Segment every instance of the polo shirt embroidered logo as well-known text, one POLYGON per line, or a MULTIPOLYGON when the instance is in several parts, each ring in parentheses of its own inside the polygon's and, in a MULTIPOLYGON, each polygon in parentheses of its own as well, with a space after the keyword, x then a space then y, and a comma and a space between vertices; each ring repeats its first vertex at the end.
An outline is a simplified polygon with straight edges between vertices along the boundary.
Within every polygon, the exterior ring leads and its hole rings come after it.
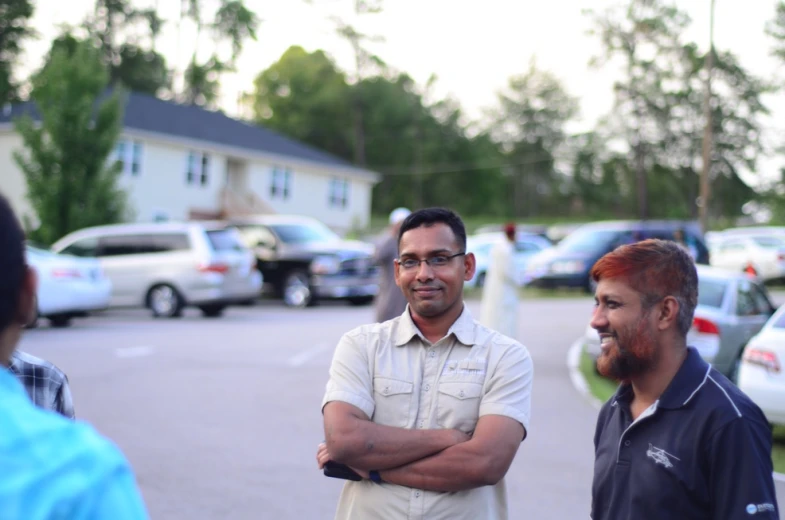
POLYGON ((769 503, 764 503, 756 505, 752 503, 746 506, 746 511, 749 515, 753 515, 758 513, 769 512, 775 512, 775 508, 773 504, 769 503))
POLYGON ((660 464, 667 468, 672 468, 673 464, 670 459, 671 458, 680 461, 678 457, 668 453, 662 449, 656 447, 649 443, 649 447, 646 452, 646 455, 653 460, 656 464, 660 464))

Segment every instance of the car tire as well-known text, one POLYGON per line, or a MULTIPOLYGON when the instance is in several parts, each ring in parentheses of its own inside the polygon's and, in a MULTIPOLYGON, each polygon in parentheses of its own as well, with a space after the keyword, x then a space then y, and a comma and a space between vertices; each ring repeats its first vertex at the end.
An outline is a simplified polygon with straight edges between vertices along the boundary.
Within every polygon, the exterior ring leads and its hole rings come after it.
POLYGON ((361 306, 370 305, 374 300, 374 296, 363 296, 361 297, 352 297, 348 298, 349 303, 354 306, 361 306))
POLYGON ((152 312, 153 317, 160 318, 174 318, 181 317, 184 304, 183 298, 175 288, 167 284, 159 284, 151 288, 148 292, 146 300, 147 306, 152 312))
POLYGON ((67 315, 55 315, 48 318, 51 326, 57 328, 64 328, 70 326, 72 317, 67 315))
POLYGON ((479 288, 483 288, 485 283, 486 274, 485 272, 477 273, 475 287, 479 288))
POLYGON ((202 313, 204 317, 210 318, 214 318, 222 316, 226 308, 226 305, 213 304, 211 305, 203 305, 198 307, 202 313))
POLYGON ((287 307, 298 308, 304 308, 314 304, 313 292, 310 285, 310 281, 307 273, 302 270, 296 270, 287 274, 284 281, 282 289, 282 294, 284 303, 287 307))

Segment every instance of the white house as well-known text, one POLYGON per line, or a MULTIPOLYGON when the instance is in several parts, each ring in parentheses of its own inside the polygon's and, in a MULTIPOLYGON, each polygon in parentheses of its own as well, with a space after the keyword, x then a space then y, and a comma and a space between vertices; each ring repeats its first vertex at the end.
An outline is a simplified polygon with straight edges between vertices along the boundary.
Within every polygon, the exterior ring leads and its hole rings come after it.
MULTIPOLYGON (((123 162, 121 185, 128 191, 135 221, 150 221, 161 219, 218 218, 260 213, 298 214, 314 217, 340 232, 365 227, 370 219, 372 186, 380 180, 379 174, 360 168, 329 154, 264 128, 233 119, 223 114, 192 106, 180 105, 142 94, 132 93, 127 96, 122 135, 116 146, 115 157, 123 162)), ((12 120, 23 113, 36 114, 30 103, 5 108, 0 114, 0 191, 8 197, 18 214, 36 220, 26 196, 26 185, 23 174, 13 159, 13 150, 23 150, 22 138, 14 132, 12 120)))

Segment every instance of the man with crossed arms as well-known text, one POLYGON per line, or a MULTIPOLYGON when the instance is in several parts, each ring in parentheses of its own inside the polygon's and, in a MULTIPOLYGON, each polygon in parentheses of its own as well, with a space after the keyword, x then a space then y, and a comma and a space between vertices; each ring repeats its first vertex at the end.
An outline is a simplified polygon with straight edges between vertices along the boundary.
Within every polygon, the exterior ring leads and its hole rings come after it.
POLYGON ((323 404, 325 442, 318 447, 317 458, 320 469, 330 460, 347 465, 363 477, 362 481, 346 481, 335 516, 339 519, 507 519, 507 494, 503 478, 528 430, 533 370, 529 352, 518 342, 476 323, 462 302, 463 283, 474 276, 475 256, 466 250, 466 232, 460 217, 448 209, 434 208, 414 212, 403 222, 399 234, 399 258, 395 260, 395 280, 409 302, 404 314, 385 323, 362 326, 344 335, 335 351, 323 404))

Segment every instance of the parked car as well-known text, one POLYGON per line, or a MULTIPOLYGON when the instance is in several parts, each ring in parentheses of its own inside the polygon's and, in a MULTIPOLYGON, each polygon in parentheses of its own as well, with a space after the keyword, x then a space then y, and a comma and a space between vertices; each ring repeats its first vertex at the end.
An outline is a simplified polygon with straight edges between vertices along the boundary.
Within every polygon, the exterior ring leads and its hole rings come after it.
POLYGON ((713 238, 713 244, 711 250, 711 265, 737 271, 746 271, 756 275, 764 281, 772 281, 785 279, 785 235, 741 233, 721 234, 713 238))
MULTIPOLYGON (((698 266, 698 304, 696 308, 692 326, 687 336, 688 345, 695 347, 704 359, 732 380, 736 380, 743 349, 750 339, 761 330, 774 311, 768 291, 763 284, 744 273, 703 266, 698 266)), ((597 331, 588 326, 584 336, 584 343, 587 353, 596 359, 600 353, 600 341, 597 331)))
MULTIPOLYGON (((492 232, 474 235, 467 238, 467 251, 475 254, 477 266, 473 278, 464 285, 467 287, 483 287, 490 261, 490 253, 496 241, 507 240, 503 233, 492 232)), ((551 247, 550 241, 539 235, 520 231, 516 236, 514 261, 519 285, 524 286, 526 267, 530 259, 538 253, 551 247)))
POLYGON ((363 305, 371 303, 378 292, 379 282, 379 270, 373 259, 373 246, 368 243, 343 239, 327 226, 315 219, 302 216, 270 215, 259 215, 229 222, 240 232, 246 246, 254 249, 257 260, 257 267, 264 277, 265 285, 264 291, 283 299, 285 305, 299 308, 311 305, 321 299, 341 299, 355 305, 363 305))
POLYGON ((744 350, 738 374, 738 386, 744 392, 761 408, 769 421, 774 424, 785 424, 785 356, 785 305, 783 305, 767 322, 760 332, 751 339, 744 350))
POLYGON ((51 247, 55 251, 82 257, 97 258, 113 286, 110 307, 126 307, 143 306, 149 308, 155 317, 179 317, 186 306, 197 306, 205 317, 219 317, 228 305, 251 302, 260 296, 262 277, 254 268, 254 253, 243 245, 237 231, 220 222, 123 224, 88 228, 69 234, 58 241, 51 247))
POLYGON ((526 275, 529 285, 547 288, 568 287, 581 288, 590 293, 594 291, 593 283, 589 275, 591 268, 600 257, 621 245, 649 238, 672 239, 676 230, 683 230, 689 246, 694 249, 696 263, 709 264, 709 253, 701 237, 700 229, 697 223, 684 221, 608 221, 585 224, 571 233, 554 247, 540 253, 530 260, 526 275))
POLYGON ((56 254, 50 251, 27 244, 26 249, 27 262, 36 273, 38 278, 37 296, 37 318, 46 318, 53 327, 67 327, 74 317, 86 316, 89 312, 106 309, 110 301, 112 284, 104 275, 102 268, 97 260, 56 254))

